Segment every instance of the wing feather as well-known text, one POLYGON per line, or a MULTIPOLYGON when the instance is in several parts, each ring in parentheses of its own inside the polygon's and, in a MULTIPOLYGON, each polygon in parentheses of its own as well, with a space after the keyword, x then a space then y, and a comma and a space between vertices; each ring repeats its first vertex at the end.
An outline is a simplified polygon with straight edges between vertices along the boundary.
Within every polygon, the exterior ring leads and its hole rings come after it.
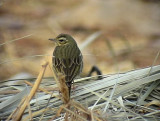
POLYGON ((53 54, 54 57, 52 58, 53 64, 54 70, 55 68, 56 73, 63 73, 61 74, 65 75, 66 85, 67 83, 68 87, 70 87, 75 77, 80 74, 81 71, 83 66, 82 55, 79 49, 76 51, 72 51, 75 50, 73 46, 70 50, 71 51, 67 51, 67 53, 63 50, 59 49, 61 48, 56 48, 53 54), (62 54, 66 53, 65 54, 65 55, 62 54), (76 56, 77 55, 79 56, 76 56))
POLYGON ((80 68, 83 68, 81 67, 82 65, 82 57, 80 54, 79 56, 72 59, 62 59, 54 57, 53 60, 53 66, 55 69, 57 73, 61 73, 65 75, 66 77, 66 82, 72 82, 73 80, 76 76, 77 74, 78 76, 81 71, 80 68))

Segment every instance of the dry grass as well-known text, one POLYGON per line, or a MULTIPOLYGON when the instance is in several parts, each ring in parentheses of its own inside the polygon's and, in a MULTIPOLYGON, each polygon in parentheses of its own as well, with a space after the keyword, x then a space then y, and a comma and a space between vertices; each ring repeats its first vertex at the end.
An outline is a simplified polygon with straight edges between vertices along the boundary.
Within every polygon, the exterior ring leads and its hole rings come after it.
MULTIPOLYGON (((122 121, 127 120, 148 120, 159 119, 159 108, 158 110, 160 104, 159 99, 159 87, 160 83, 159 79, 160 75, 160 65, 154 66, 159 58, 159 52, 158 52, 151 67, 145 68, 140 69, 127 72, 110 75, 102 75, 103 79, 97 79, 97 76, 82 78, 75 80, 76 85, 76 89, 73 89, 72 96, 70 100, 68 93, 68 89, 65 83, 64 77, 62 75, 58 75, 58 79, 52 70, 52 65, 50 61, 50 56, 46 56, 46 62, 42 66, 39 75, 33 85, 33 81, 29 78, 25 80, 7 80, 1 83, 1 92, 7 90, 7 93, 1 93, 1 112, 0 116, 2 120, 9 120, 11 119, 16 121, 19 120, 67 120, 79 121, 95 120, 99 121, 114 120, 122 121), (47 68, 51 70, 54 78, 43 79, 44 77, 45 71, 47 68)), ((84 43, 79 47, 84 49, 86 47, 94 41, 102 34, 97 32, 86 39, 84 43)), ((116 51, 108 39, 107 41, 107 45, 113 58, 115 59, 116 70, 119 71, 118 60, 117 61, 116 51)), ((39 56, 45 56, 43 55, 36 55, 39 56)))
MULTIPOLYGON (((159 99, 159 89, 160 83, 159 79, 160 75, 160 66, 155 66, 119 74, 112 75, 106 76, 103 75, 103 79, 98 80, 94 77, 80 78, 79 80, 75 80, 77 88, 72 92, 72 98, 73 99, 69 100, 66 94, 68 89, 66 88, 61 89, 62 83, 64 82, 63 77, 58 79, 62 81, 59 81, 58 87, 61 93, 59 98, 57 91, 52 94, 47 88, 50 87, 54 87, 58 84, 53 84, 53 79, 49 80, 50 79, 44 80, 43 77, 47 64, 46 62, 43 66, 36 81, 27 97, 26 94, 21 92, 15 95, 11 92, 12 97, 7 97, 0 106, 1 108, 1 120, 7 119, 18 120, 22 119, 25 120, 63 120, 81 120, 79 121, 96 120, 100 121, 107 120, 119 121, 123 120, 152 120, 156 119, 159 120, 159 115, 160 113, 159 108, 160 104, 159 99), (41 87, 39 84, 43 78, 43 83, 41 83, 41 87), (18 99, 20 93, 21 100, 18 99), (40 95, 37 97, 32 97, 35 95, 40 95), (18 101, 20 103, 14 103, 18 101), (51 86, 46 86, 49 84, 51 86), (12 105, 9 107, 7 106, 12 105)), ((2 90, 8 87, 8 90, 13 90, 17 85, 8 86, 4 83, 10 83, 8 82, 1 83, 1 90, 2 90)), ((25 81, 23 82, 29 84, 27 87, 23 84, 21 84, 22 90, 26 90, 30 84, 30 82, 25 81)), ((2 95, 1 93, 2 101, 7 95, 2 95)), ((15 81, 22 81, 20 80, 12 80, 15 81)))
POLYGON ((159 114, 160 102, 160 82, 159 49, 160 51, 159 18, 159 3, 146 3, 139 1, 129 1, 125 0, 113 1, 97 1, 87 0, 77 1, 71 0, 67 1, 51 0, 40 1, 2 0, 0 3, 0 61, 0 120, 20 120, 21 118, 25 121, 32 120, 65 120, 80 121, 84 120, 101 121, 126 121, 124 120, 151 121, 160 120, 159 114), (56 77, 52 70, 51 58, 54 47, 47 39, 55 36, 60 33, 70 33, 76 40, 83 53, 84 61, 83 78, 75 80, 75 89, 72 88, 71 99, 69 99, 67 90, 63 76, 56 77), (85 77, 94 64, 103 72, 102 79, 98 79, 99 76, 85 77), (49 63, 48 65, 41 67, 40 63, 42 59, 49 63), (21 72, 26 72, 33 75, 26 78, 21 72), (17 79, 10 78, 16 74, 22 75, 17 79))

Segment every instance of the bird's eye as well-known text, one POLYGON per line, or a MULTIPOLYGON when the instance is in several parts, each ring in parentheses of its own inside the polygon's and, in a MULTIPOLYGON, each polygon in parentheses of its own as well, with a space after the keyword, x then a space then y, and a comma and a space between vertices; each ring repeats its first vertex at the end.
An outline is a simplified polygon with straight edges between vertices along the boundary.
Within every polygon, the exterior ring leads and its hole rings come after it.
POLYGON ((63 39, 58 40, 61 42, 62 42, 65 40, 63 39))

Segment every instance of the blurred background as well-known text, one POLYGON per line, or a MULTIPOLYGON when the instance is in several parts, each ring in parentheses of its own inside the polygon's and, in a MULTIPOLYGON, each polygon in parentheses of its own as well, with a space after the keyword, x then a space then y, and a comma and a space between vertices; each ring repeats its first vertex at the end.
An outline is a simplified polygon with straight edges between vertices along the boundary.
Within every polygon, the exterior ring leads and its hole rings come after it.
MULTIPOLYGON (((51 58, 55 45, 47 39, 56 37, 59 33, 67 33, 73 36, 76 40, 79 46, 80 46, 88 40, 87 38, 94 34, 96 32, 101 32, 101 34, 82 50, 84 61, 83 75, 87 75, 92 66, 96 66, 101 70, 103 74, 108 74, 128 71, 133 69, 142 68, 153 65, 159 64, 159 57, 154 64, 154 61, 160 48, 160 4, 159 0, 82 0, 78 1, 74 0, 66 0, 62 1, 58 0, 7 0, 0 0, 0 80, 8 79, 23 72, 30 74, 36 77, 40 70, 42 60, 49 60, 51 63, 51 58)), ((52 72, 49 66, 45 75, 46 76, 52 76, 52 72)))

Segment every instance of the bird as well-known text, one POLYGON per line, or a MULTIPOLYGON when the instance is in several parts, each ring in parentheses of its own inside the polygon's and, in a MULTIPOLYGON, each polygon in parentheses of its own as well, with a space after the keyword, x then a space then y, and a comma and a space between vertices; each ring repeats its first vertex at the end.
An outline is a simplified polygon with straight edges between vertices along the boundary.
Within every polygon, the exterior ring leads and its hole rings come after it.
POLYGON ((52 62, 53 66, 54 69, 56 73, 61 73, 65 78, 65 82, 68 88, 69 92, 69 96, 70 98, 71 89, 72 83, 73 85, 74 79, 78 76, 79 76, 82 71, 83 67, 83 57, 81 52, 75 40, 71 35, 62 33, 55 38, 48 39, 54 42, 56 46, 53 52, 52 62))

